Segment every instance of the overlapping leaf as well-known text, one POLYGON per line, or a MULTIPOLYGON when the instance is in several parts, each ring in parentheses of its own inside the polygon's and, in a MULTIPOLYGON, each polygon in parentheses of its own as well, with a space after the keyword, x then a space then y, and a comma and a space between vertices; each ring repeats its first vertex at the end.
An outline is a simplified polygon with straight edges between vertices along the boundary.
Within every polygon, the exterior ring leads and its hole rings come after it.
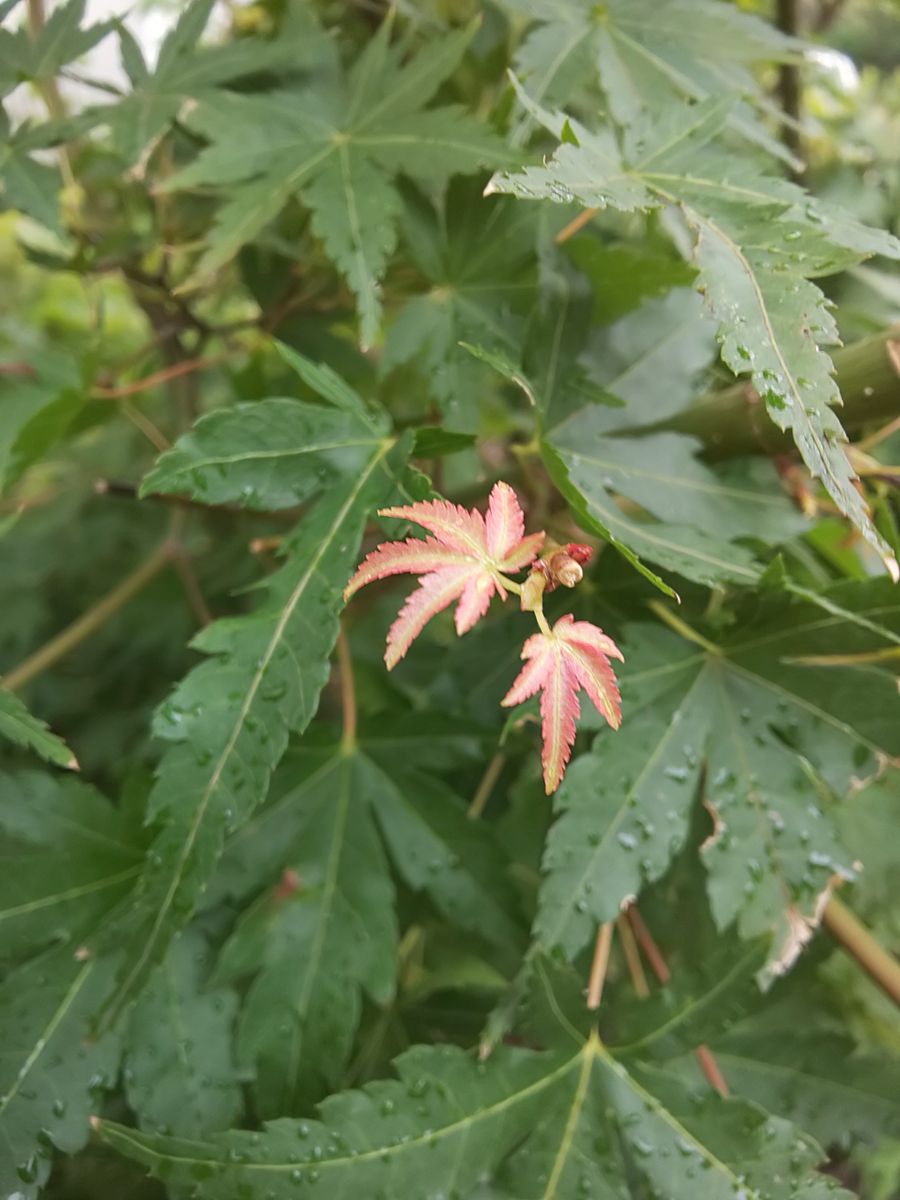
POLYGON ((59 766, 71 768, 76 767, 77 763, 71 751, 61 739, 50 731, 46 723, 32 715, 18 698, 0 687, 0 736, 22 746, 32 750, 43 758, 59 766))
MULTIPOLYGON (((680 100, 727 96, 750 97, 761 108, 767 105, 750 65, 789 58, 797 53, 801 45, 753 15, 710 0, 618 0, 585 7, 576 0, 505 0, 506 6, 535 20, 517 52, 516 65, 530 92, 538 102, 561 104, 577 99, 584 84, 598 77, 610 112, 618 124, 629 125, 645 111, 662 112, 680 100)), ((783 152, 769 130, 748 105, 741 105, 732 118, 735 129, 773 152, 783 152)))
MULTIPOLYGON (((85 14, 86 0, 68 0, 51 11, 39 31, 35 31, 28 20, 23 20, 16 29, 8 22, 0 28, 0 95, 4 95, 20 84, 28 81, 40 84, 52 79, 62 67, 85 54, 102 40, 115 26, 115 22, 111 20, 86 26, 82 24, 85 14)), ((15 8, 14 4, 7 7, 9 11, 15 8)), ((5 20, 5 10, 0 17, 5 20)))
POLYGON ((371 345, 380 324, 380 281, 394 249, 403 206, 393 178, 399 171, 415 177, 445 178, 454 173, 467 173, 510 157, 498 138, 458 107, 424 108, 433 94, 458 65, 473 31, 457 31, 434 42, 405 64, 400 46, 390 45, 390 23, 386 21, 341 83, 330 80, 319 89, 252 96, 221 94, 202 101, 187 116, 188 124, 211 144, 171 182, 175 188, 209 184, 226 194, 196 272, 204 275, 229 259, 271 221, 289 198, 300 195, 312 214, 312 229, 358 299, 362 343, 371 345))
POLYGON ((100 111, 97 116, 110 126, 116 146, 128 162, 134 162, 147 152, 189 103, 255 74, 307 70, 312 66, 324 66, 331 62, 330 43, 309 20, 296 19, 279 39, 251 38, 237 39, 221 44, 198 45, 214 7, 215 0, 190 0, 161 46, 155 66, 150 70, 139 44, 122 22, 118 25, 122 61, 133 90, 121 101, 100 111))
POLYGON ((71 954, 133 885, 140 870, 144 838, 130 826, 124 814, 93 789, 75 779, 30 771, 0 775, 0 942, 3 959, 18 959, 58 940, 66 943, 71 954))
POLYGON ((245 1065, 256 1072, 259 1111, 276 1115, 305 1110, 341 1079, 357 1031, 363 991, 377 1005, 385 1006, 393 997, 396 965, 395 893, 383 847, 410 888, 426 893, 452 924, 492 944, 511 966, 523 942, 523 930, 510 915, 516 900, 489 827, 467 820, 462 802, 432 776, 399 763, 386 745, 384 767, 364 753, 332 745, 323 750, 294 753, 286 767, 301 777, 233 837, 224 855, 222 888, 239 897, 262 883, 265 889, 244 915, 224 949, 216 976, 222 979, 251 979, 239 1018, 239 1048, 245 1065))
POLYGON ((699 443, 685 435, 661 433, 631 438, 606 436, 608 409, 584 409, 550 432, 544 445, 545 461, 585 526, 601 534, 618 547, 702 584, 729 582, 751 584, 760 578, 763 567, 753 549, 742 542, 749 538, 775 546, 804 531, 810 524, 784 491, 770 462, 747 462, 712 468, 698 460, 699 443))
POLYGON ((507 200, 486 201, 470 186, 450 186, 442 212, 436 212, 415 194, 404 193, 403 239, 412 259, 429 286, 406 300, 387 330, 382 368, 388 370, 409 362, 420 363, 432 390, 453 427, 477 428, 477 369, 457 343, 472 342, 513 352, 522 328, 522 312, 535 295, 534 262, 535 212, 507 200))
POLYGON ((89 1118, 105 1088, 112 1085, 118 1065, 118 1038, 110 1033, 98 1041, 89 1038, 91 1018, 109 980, 109 964, 74 958, 72 947, 64 945, 38 956, 7 975, 0 988, 0 1191, 5 1196, 34 1200, 49 1176, 54 1148, 71 1154, 82 1148, 89 1135, 89 1118))
POLYGON ((399 1081, 383 1081, 332 1097, 321 1106, 321 1121, 272 1123, 262 1135, 236 1132, 203 1142, 148 1136, 104 1121, 99 1133, 108 1143, 164 1178, 174 1197, 188 1196, 200 1174, 209 1200, 233 1196, 243 1188, 249 1199, 315 1196, 324 1188, 335 1198, 358 1194, 435 1199, 451 1190, 462 1196, 476 1195, 479 1182, 490 1182, 492 1196, 537 1200, 588 1194, 640 1196, 653 1189, 675 1200, 731 1200, 742 1191, 767 1194, 775 1200, 810 1200, 835 1193, 812 1169, 822 1155, 818 1147, 788 1124, 745 1104, 712 1099, 702 1104, 664 1074, 629 1074, 594 1036, 564 1056, 502 1050, 480 1067, 454 1047, 415 1047, 396 1060, 399 1081))
MULTIPOLYGON (((191 913, 212 874, 227 829, 239 826, 265 796, 271 772, 285 750, 289 733, 301 731, 312 718, 329 671, 329 658, 337 633, 342 590, 353 565, 366 520, 374 508, 395 495, 407 447, 386 436, 375 419, 360 415, 356 437, 358 458, 342 461, 345 471, 330 487, 283 545, 283 566, 265 582, 265 597, 252 615, 215 622, 200 634, 194 644, 211 657, 192 671, 158 711, 155 732, 172 744, 159 765, 156 784, 149 800, 149 816, 162 826, 124 921, 130 947, 115 1003, 130 997, 191 913)), ((262 495, 273 477, 271 459, 261 459, 255 490, 262 495)), ((330 476, 326 463, 311 457, 304 468, 321 482, 330 476)), ((236 471, 231 499, 239 501, 249 485, 246 470, 236 471)), ((334 391, 334 379, 324 377, 334 391)))
POLYGON ((841 1032, 809 1028, 808 1004, 793 1007, 791 1025, 781 1023, 775 1014, 765 1011, 740 1023, 713 1043, 717 1059, 735 1091, 767 1108, 784 1114, 825 1144, 845 1144, 852 1139, 872 1144, 880 1137, 900 1132, 900 1060, 887 1054, 880 1056, 856 1052, 852 1039, 841 1032))
POLYGON ((64 436, 82 412, 85 403, 88 368, 64 352, 47 349, 36 364, 24 364, 24 374, 0 376, 0 402, 4 416, 0 437, 0 491, 4 491, 35 461, 64 436))
POLYGON ((838 589, 833 598, 848 616, 828 616, 807 605, 782 606, 776 617, 747 625, 718 645, 702 647, 642 626, 637 662, 629 650, 621 684, 627 721, 616 738, 600 737, 592 753, 575 762, 557 799, 561 816, 550 834, 535 934, 541 944, 575 954, 590 940, 597 922, 612 919, 625 899, 639 893, 644 883, 660 877, 685 838, 704 770, 704 798, 714 825, 702 852, 713 915, 721 930, 735 923, 744 938, 769 933, 773 940, 768 972, 780 970, 793 959, 817 921, 823 896, 835 876, 853 874, 853 857, 843 850, 816 773, 839 791, 876 756, 897 754, 895 681, 889 670, 835 668, 816 664, 816 651, 836 641, 861 650, 884 645, 886 639, 852 621, 853 616, 873 620, 895 632, 900 615, 891 585, 885 582, 838 589))
POLYGON ((155 970, 129 1018, 123 1040, 125 1092, 141 1128, 157 1132, 171 1128, 176 1113, 179 1128, 194 1137, 229 1127, 239 1117, 243 1106, 233 1048, 233 1023, 238 1004, 237 994, 227 989, 207 987, 211 953, 202 936, 189 932, 172 944, 164 962, 155 970))
POLYGON ((491 946, 493 958, 499 963, 512 963, 523 945, 523 930, 516 919, 516 895, 506 872, 507 865, 490 827, 468 819, 463 801, 445 784, 422 770, 411 769, 409 764, 395 762, 384 767, 374 811, 397 872, 413 890, 427 894, 437 908, 451 924, 491 946))
POLYGON ((302 1112, 336 1085, 347 1063, 357 1030, 363 989, 376 1004, 385 1004, 393 995, 397 940, 393 885, 372 816, 378 805, 379 773, 364 757, 338 754, 329 772, 319 772, 314 786, 306 788, 290 844, 279 849, 287 870, 282 880, 248 909, 225 947, 217 973, 218 978, 235 979, 255 974, 242 1004, 238 1030, 239 1056, 255 1074, 257 1109, 266 1117, 302 1112))
POLYGON ((714 102, 670 112, 662 122, 629 134, 620 145, 610 127, 589 132, 577 124, 543 112, 520 92, 526 105, 563 143, 547 166, 530 168, 518 175, 495 177, 490 188, 530 198, 576 199, 586 206, 619 208, 626 212, 677 206, 693 233, 698 285, 718 323, 723 359, 736 374, 748 374, 774 423, 791 432, 806 463, 840 508, 879 552, 893 574, 897 569, 892 550, 874 527, 865 504, 854 485, 854 474, 842 445, 846 439, 834 409, 840 398, 828 355, 820 348, 836 342, 836 328, 822 293, 808 278, 834 271, 867 254, 881 253, 900 258, 900 243, 889 235, 868 230, 819 204, 806 203, 803 191, 786 182, 762 176, 712 144, 727 115, 727 107, 714 102))
MULTIPOLYGON (((596 420, 602 419, 604 430, 633 430, 662 421, 687 407, 696 395, 702 379, 715 358, 715 324, 704 311, 701 297, 682 286, 674 286, 665 296, 646 300, 610 323, 592 329, 579 360, 590 381, 624 403, 621 408, 610 406, 598 411, 596 420)), ((549 432, 559 422, 553 421, 548 423, 549 432)), ((603 276, 598 276, 597 288, 603 276)))

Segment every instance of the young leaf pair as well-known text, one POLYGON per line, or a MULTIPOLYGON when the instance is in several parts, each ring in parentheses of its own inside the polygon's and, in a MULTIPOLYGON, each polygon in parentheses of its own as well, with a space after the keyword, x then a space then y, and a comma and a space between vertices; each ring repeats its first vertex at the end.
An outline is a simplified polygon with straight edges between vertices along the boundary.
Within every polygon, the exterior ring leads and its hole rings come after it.
MULTIPOLYGON (((522 594, 523 586, 508 576, 529 567, 538 571, 538 556, 545 543, 545 532, 524 535, 524 515, 513 488, 500 481, 492 489, 485 515, 440 499, 380 510, 380 515, 413 521, 431 535, 381 544, 365 558, 345 590, 346 600, 368 583, 396 574, 422 575, 418 589, 408 597, 388 634, 385 660, 389 670, 399 662, 430 619, 456 601, 455 624, 459 636, 473 627, 486 613, 495 593, 505 601, 509 593, 522 594)), ((534 613, 541 631, 526 639, 520 656, 527 662, 501 703, 505 706, 517 705, 540 691, 543 741, 542 763, 546 792, 553 793, 565 775, 580 713, 579 692, 583 690, 611 727, 618 728, 621 720, 620 695, 610 659, 623 657, 615 642, 594 625, 565 614, 550 629, 539 602, 527 605, 534 613)), ((547 563, 539 564, 546 575, 547 563)))

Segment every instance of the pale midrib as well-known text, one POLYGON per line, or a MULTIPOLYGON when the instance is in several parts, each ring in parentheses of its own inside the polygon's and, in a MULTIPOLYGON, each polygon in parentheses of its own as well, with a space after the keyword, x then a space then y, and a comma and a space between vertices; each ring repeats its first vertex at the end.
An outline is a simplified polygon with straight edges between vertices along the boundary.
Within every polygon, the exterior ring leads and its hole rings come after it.
MULTIPOLYGON (((547 1075, 488 1107, 482 1108, 436 1131, 430 1130, 397 1145, 378 1147, 338 1158, 318 1160, 314 1165, 319 1172, 336 1167, 345 1167, 377 1159, 384 1161, 399 1154, 416 1151, 452 1136, 484 1120, 488 1120, 550 1088, 572 1070, 586 1052, 582 1045, 578 1052, 547 1075)), ((113 1136, 122 1142, 134 1146, 144 1154, 158 1160, 188 1166, 208 1163, 213 1160, 161 1153, 137 1139, 129 1128, 117 1127, 113 1136)), ((274 1172, 295 1171, 298 1165, 297 1161, 283 1162, 246 1162, 241 1164, 241 1171, 270 1171, 274 1172)))
POLYGON ((547 774, 553 779, 561 778, 565 764, 565 739, 562 732, 562 727, 564 716, 562 678, 564 670, 564 654, 561 646, 557 643, 553 648, 554 663, 551 669, 551 681, 549 686, 544 685, 541 703, 541 713, 543 725, 543 732, 547 747, 546 759, 547 763, 547 774), (544 705, 546 700, 550 719, 548 723, 544 705), (549 723, 549 737, 547 727, 549 723))
MULTIPOLYGON (((740 247, 713 220, 703 217, 688 205, 682 204, 683 209, 691 212, 698 224, 704 225, 729 248, 739 262, 752 288, 769 343, 788 383, 794 402, 791 410, 796 418, 791 423, 792 428, 801 425, 805 428, 810 441, 816 446, 820 460, 821 476, 828 490, 843 512, 849 515, 849 506, 845 500, 843 482, 833 467, 827 441, 809 418, 792 371, 788 366, 771 322, 767 305, 753 269, 740 247)), ((844 453, 836 444, 833 448, 839 455, 844 453)))
MULTIPOLYGON (((399 86, 386 87, 383 99, 373 107, 355 127, 356 130, 365 129, 381 119, 386 109, 402 107, 406 92, 421 85, 423 81, 421 61, 415 61, 405 69, 399 86)), ((348 108, 348 119, 355 119, 356 110, 363 88, 359 86, 348 108)), ((414 112, 423 111, 423 102, 415 106, 414 112)), ((439 70, 436 62, 433 71, 439 70)), ((363 80, 364 84, 367 80, 369 72, 363 80)))
POLYGON ((724 976, 718 979, 702 996, 691 998, 686 1005, 665 1022, 634 1042, 611 1047, 611 1054, 616 1058, 634 1054, 639 1050, 652 1045, 672 1030, 686 1023, 694 1012, 709 1004, 717 998, 721 992, 726 991, 735 977, 739 976, 758 955, 758 949, 754 947, 735 963, 724 976))
MULTIPOLYGON (((364 325, 367 311, 372 320, 376 319, 377 307, 374 273, 369 269, 364 250, 361 228, 353 185, 350 159, 346 144, 342 143, 339 147, 339 161, 342 187, 345 198, 353 252, 360 275, 358 292, 364 325), (363 291, 368 280, 370 294, 367 300, 363 291)), ((368 340, 370 331, 367 329, 364 340, 368 340)))
POLYGON ((555 1200, 559 1183, 577 1130, 594 1063, 597 1045, 597 1034, 592 1032, 588 1041, 582 1051, 583 1060, 566 1123, 542 1200, 555 1200))
POLYGON ((137 864, 114 875, 82 885, 73 887, 67 890, 0 911, 0 921, 19 916, 95 892, 104 890, 133 877, 141 871, 141 865, 137 864))
POLYGON ((400 145, 405 146, 410 145, 430 147, 439 147, 458 150, 477 156, 479 160, 484 160, 493 153, 490 144, 482 144, 475 142, 467 142, 452 138, 430 134, 395 134, 376 137, 363 138, 353 137, 349 144, 363 148, 376 149, 380 146, 400 145))
POLYGON ((301 447, 287 449, 247 451, 232 455, 213 456, 192 461, 178 468, 176 474, 189 474, 193 471, 210 466, 227 465, 249 461, 298 457, 303 455, 343 449, 348 447, 375 446, 379 445, 381 439, 370 437, 358 439, 346 439, 337 441, 317 443, 307 443, 301 447))
POLYGON ((614 29, 613 33, 630 46, 634 51, 652 64, 660 74, 676 85, 686 95, 694 99, 701 99, 709 96, 709 93, 680 72, 671 64, 662 59, 639 41, 629 34, 625 32, 623 27, 627 22, 620 19, 618 26, 614 29))
MULTIPOLYGON (((695 1146, 699 1154, 714 1168, 726 1176, 732 1182, 736 1195, 745 1180, 743 1176, 738 1177, 729 1166, 698 1141, 697 1137, 660 1104, 659 1100, 640 1085, 634 1077, 627 1072, 623 1072, 626 1076, 628 1085, 641 1099, 649 1110, 672 1129, 679 1138, 695 1146)), ((750 1190, 747 1200, 759 1194, 750 1190)), ((609 1060, 611 1069, 616 1070, 618 1065, 609 1060)))
POLYGON ((0 1116, 4 1112, 18 1092, 22 1084, 41 1055, 58 1027, 67 1014, 96 964, 95 960, 85 964, 76 976, 71 986, 40 1036, 17 1074, 13 1084, 0 1101, 0 1116))
MULTIPOLYGON (((785 639, 796 640, 797 636, 806 634, 845 622, 853 623, 853 617, 867 617, 884 614, 896 614, 896 606, 884 605, 865 610, 860 613, 854 614, 848 611, 847 615, 835 613, 826 618, 819 618, 815 621, 787 630, 782 630, 740 643, 735 643, 722 648, 728 656, 785 639)), ((877 626, 870 630, 891 641, 891 631, 880 631, 877 626)))
POLYGON ((724 180, 717 181, 687 174, 680 174, 664 172, 647 172, 645 176, 642 170, 641 174, 650 181, 657 180, 679 183, 684 183, 718 192, 744 197, 752 201, 763 204, 781 207, 790 206, 792 202, 786 198, 774 196, 768 193, 758 192, 750 188, 732 184, 724 180))
POLYGON ((870 741, 857 730, 841 721, 816 705, 772 680, 757 674, 731 660, 728 660, 729 669, 749 680, 754 684, 786 699, 791 703, 809 712, 817 719, 837 730, 854 741, 864 746, 874 754, 881 755, 887 753, 883 748, 870 741))
MULTIPOLYGON (((221 250, 215 252, 215 242, 211 243, 210 248, 197 268, 198 272, 203 269, 210 270, 221 261, 225 261, 235 253, 235 244, 242 245, 245 238, 245 231, 248 227, 253 231, 258 218, 257 206, 255 206, 228 233, 228 248, 224 259, 221 258, 221 250)), ((290 173, 288 177, 278 185, 278 190, 286 196, 296 187, 305 176, 311 173, 334 152, 334 145, 329 143, 321 150, 312 155, 290 173)), ((258 182, 260 178, 266 177, 262 171, 254 182, 258 182)))
POLYGON ((345 757, 342 761, 342 772, 337 809, 316 927, 313 942, 303 964, 304 978, 296 1009, 296 1019, 291 1035, 285 1087, 292 1090, 296 1082, 300 1056, 302 1052, 308 1008, 313 989, 318 976, 320 958, 324 948, 337 886, 338 872, 343 851, 350 796, 350 760, 345 757))
POLYGON ((291 594, 256 670, 231 732, 195 813, 194 818, 184 843, 169 887, 160 906, 141 953, 132 969, 118 989, 119 996, 125 996, 149 960, 181 880, 212 796, 236 744, 269 664, 284 634, 286 628, 310 581, 367 481, 393 445, 393 438, 382 442, 379 452, 374 456, 345 501, 306 570, 291 594))
POLYGON ((681 207, 687 217, 700 227, 704 227, 734 255, 746 277, 753 292, 769 344, 780 365, 794 400, 792 408, 806 428, 811 441, 817 446, 828 479, 838 495, 828 489, 834 499, 846 510, 839 498, 842 494, 841 480, 834 472, 822 437, 811 422, 804 405, 796 381, 785 359, 771 322, 767 305, 754 270, 741 249, 714 220, 705 216, 683 200, 661 188, 655 187, 651 182, 649 186, 668 202, 681 207))
MULTIPOLYGON (((540 82, 534 90, 533 99, 536 104, 540 103, 563 64, 584 39, 584 29, 576 26, 570 39, 566 41, 555 57, 550 63, 540 82)), ((511 142, 513 146, 521 145, 529 129, 534 122, 534 118, 529 113, 521 119, 512 135, 511 142)))
POLYGON ((568 456, 601 468, 617 472, 625 478, 633 476, 661 482, 683 490, 709 494, 715 497, 725 497, 747 503, 753 503, 765 506, 778 506, 781 502, 778 497, 715 484, 709 484, 642 469, 631 465, 623 465, 615 460, 609 461, 568 448, 560 451, 568 456))

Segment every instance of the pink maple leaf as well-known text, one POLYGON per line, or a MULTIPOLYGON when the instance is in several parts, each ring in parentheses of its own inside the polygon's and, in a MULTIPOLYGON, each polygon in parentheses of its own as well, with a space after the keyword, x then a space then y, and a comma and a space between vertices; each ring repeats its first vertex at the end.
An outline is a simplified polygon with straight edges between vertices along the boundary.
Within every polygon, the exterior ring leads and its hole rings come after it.
POLYGON ((433 535, 381 544, 365 558, 343 593, 346 600, 367 583, 392 575, 408 573, 422 575, 419 588, 410 595, 388 633, 385 661, 389 670, 399 662, 430 619, 458 599, 454 622, 458 635, 467 631, 486 613, 495 592, 506 598, 502 575, 520 570, 532 562, 543 544, 544 532, 524 537, 524 516, 513 488, 500 481, 491 490, 486 515, 440 499, 380 510, 380 515, 412 520, 433 535))
POLYGON ((620 693, 609 658, 623 659, 623 655, 613 640, 590 622, 575 621, 571 614, 566 614, 557 621, 549 634, 538 633, 525 640, 521 656, 527 662, 501 703, 508 707, 519 704, 541 690, 541 706, 543 745, 542 760, 546 794, 554 792, 563 778, 576 734, 576 721, 580 715, 579 690, 584 690, 599 712, 615 730, 621 723, 620 693))

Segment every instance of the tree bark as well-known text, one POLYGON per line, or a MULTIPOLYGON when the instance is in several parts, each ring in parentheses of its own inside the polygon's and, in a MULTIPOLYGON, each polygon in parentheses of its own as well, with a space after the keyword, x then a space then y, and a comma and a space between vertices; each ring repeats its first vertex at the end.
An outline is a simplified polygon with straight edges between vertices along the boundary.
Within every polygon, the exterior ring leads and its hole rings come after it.
MULTIPOLYGON (((770 419, 758 394, 748 383, 739 383, 729 388, 709 393, 698 400, 696 404, 653 427, 651 431, 672 431, 691 435, 703 442, 706 458, 717 459, 752 454, 770 455, 793 452, 791 434, 782 432, 770 419)), ((838 413, 845 430, 852 436, 873 423, 884 422, 900 415, 900 325, 840 349, 833 356, 837 380, 843 397, 843 406, 838 413)))

